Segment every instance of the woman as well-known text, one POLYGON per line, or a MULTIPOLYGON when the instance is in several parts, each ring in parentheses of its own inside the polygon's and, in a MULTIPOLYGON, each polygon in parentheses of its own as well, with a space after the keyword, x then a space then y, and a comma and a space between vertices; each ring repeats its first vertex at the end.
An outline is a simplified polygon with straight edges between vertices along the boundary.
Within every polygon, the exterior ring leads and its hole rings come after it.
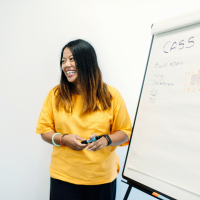
POLYGON ((98 65, 95 50, 87 41, 79 40, 72 41, 63 47, 60 60, 61 74, 60 84, 51 90, 44 101, 37 125, 36 133, 41 134, 43 140, 51 144, 54 144, 51 158, 50 173, 51 177, 50 196, 51 200, 108 200, 114 200, 116 192, 116 178, 120 166, 118 157, 114 150, 120 145, 127 145, 131 134, 131 122, 124 102, 119 92, 114 88, 105 84, 102 80, 101 72, 98 65), (86 144, 81 143, 87 139, 91 140, 95 136, 102 136, 101 138, 93 142, 86 144))

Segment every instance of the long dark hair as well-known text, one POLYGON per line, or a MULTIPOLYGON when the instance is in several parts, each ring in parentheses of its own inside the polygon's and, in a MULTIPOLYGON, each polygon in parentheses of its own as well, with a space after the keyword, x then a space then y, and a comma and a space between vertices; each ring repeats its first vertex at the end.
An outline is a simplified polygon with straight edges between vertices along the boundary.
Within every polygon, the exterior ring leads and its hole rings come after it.
POLYGON ((61 72, 61 77, 59 85, 55 91, 56 97, 56 107, 58 111, 62 107, 68 112, 72 112, 74 103, 72 97, 72 93, 73 83, 69 83, 62 69, 62 61, 64 49, 68 47, 71 51, 76 64, 76 67, 78 72, 77 81, 81 87, 81 94, 83 99, 82 106, 82 110, 81 114, 95 111, 100 109, 104 110, 108 109, 111 105, 112 96, 108 89, 106 84, 102 81, 102 77, 100 69, 98 65, 97 58, 95 51, 91 44, 83 40, 79 39, 70 42, 64 46, 61 52, 60 62, 61 72))

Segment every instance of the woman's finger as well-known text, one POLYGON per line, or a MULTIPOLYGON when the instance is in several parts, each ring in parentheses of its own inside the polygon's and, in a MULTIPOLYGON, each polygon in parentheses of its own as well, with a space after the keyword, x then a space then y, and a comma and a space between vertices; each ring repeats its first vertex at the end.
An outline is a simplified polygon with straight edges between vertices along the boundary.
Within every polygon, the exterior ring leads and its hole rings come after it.
POLYGON ((92 151, 97 149, 101 146, 101 142, 97 141, 96 142, 92 142, 89 147, 89 145, 88 144, 88 149, 90 149, 92 151))
POLYGON ((96 149, 92 151, 97 151, 103 148, 103 145, 101 145, 96 149))
POLYGON ((76 139, 82 141, 83 141, 87 140, 77 135, 76 138, 76 139))
POLYGON ((93 151, 97 151, 103 148, 104 147, 103 144, 100 143, 100 144, 96 146, 92 149, 90 150, 93 151))
POLYGON ((82 150, 88 145, 84 144, 84 146, 82 146, 76 145, 73 150, 81 151, 82 150))
POLYGON ((91 149, 90 150, 95 146, 98 141, 95 141, 91 143, 88 143, 87 149, 91 149))
POLYGON ((90 141, 93 137, 97 136, 94 132, 94 134, 92 134, 89 138, 90 141))

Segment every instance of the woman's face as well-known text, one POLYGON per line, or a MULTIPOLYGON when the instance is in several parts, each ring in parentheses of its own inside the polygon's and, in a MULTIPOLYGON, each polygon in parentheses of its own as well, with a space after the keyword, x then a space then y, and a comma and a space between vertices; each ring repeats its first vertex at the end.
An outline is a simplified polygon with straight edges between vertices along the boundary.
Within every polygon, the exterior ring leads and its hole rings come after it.
POLYGON ((77 79, 78 73, 76 69, 76 64, 70 49, 67 46, 64 50, 63 54, 62 63, 62 69, 66 76, 69 82, 76 84, 77 83, 77 79))

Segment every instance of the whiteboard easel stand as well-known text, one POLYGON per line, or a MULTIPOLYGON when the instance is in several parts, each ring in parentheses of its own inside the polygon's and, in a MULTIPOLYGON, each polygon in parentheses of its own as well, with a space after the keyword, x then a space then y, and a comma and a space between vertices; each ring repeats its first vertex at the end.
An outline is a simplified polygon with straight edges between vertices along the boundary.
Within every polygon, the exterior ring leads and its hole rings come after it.
MULTIPOLYGON (((138 186, 138 185, 133 184, 133 183, 128 181, 126 182, 122 180, 121 181, 129 185, 123 200, 128 200, 128 197, 131 191, 132 187, 133 187, 151 196, 152 196, 152 192, 143 188, 138 186)), ((158 199, 160 198, 158 198, 154 196, 153 195, 154 198, 158 199)))
POLYGON ((127 200, 129 195, 132 188, 133 187, 129 184, 128 184, 129 183, 122 180, 122 182, 126 183, 130 186, 128 188, 125 195, 125 196, 123 200, 127 200))

